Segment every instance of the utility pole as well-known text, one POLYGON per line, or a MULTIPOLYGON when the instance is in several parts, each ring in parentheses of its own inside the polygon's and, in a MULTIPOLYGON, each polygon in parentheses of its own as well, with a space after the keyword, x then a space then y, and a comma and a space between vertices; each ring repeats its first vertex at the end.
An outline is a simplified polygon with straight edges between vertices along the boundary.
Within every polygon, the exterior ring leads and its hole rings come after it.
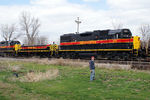
POLYGON ((79 33, 79 24, 81 24, 81 20, 80 22, 79 17, 76 18, 78 19, 74 21, 77 23, 77 32, 75 33, 79 33))

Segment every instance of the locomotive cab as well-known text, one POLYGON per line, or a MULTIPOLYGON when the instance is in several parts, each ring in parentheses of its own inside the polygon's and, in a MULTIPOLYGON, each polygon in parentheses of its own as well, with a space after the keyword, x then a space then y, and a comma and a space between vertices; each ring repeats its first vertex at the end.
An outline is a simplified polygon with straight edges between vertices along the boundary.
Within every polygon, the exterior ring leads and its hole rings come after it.
POLYGON ((132 34, 130 30, 128 29, 120 29, 116 30, 110 30, 108 33, 109 37, 112 37, 112 39, 127 38, 131 38, 132 36, 132 34))
POLYGON ((124 38, 131 38, 132 36, 132 34, 130 30, 128 29, 123 29, 121 33, 121 37, 124 38))
POLYGON ((1 41, 0 44, 0 46, 7 46, 8 45, 8 41, 1 41))
POLYGON ((20 44, 22 44, 18 41, 11 41, 9 44, 11 45, 20 44))
POLYGON ((18 41, 2 41, 1 43, 0 41, 0 46, 9 46, 10 45, 11 46, 16 44, 20 44, 20 42, 18 41))

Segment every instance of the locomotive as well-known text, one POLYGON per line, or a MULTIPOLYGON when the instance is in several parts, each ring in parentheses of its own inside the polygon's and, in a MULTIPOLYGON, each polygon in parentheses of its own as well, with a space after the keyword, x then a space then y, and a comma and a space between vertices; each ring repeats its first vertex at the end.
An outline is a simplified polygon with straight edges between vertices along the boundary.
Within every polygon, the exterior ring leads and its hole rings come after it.
POLYGON ((30 56, 35 56, 33 55, 39 56, 54 57, 73 58, 86 58, 91 56, 95 56, 98 59, 104 58, 109 59, 122 59, 137 58, 142 55, 141 54, 140 37, 136 36, 132 36, 132 34, 130 30, 128 29, 119 29, 115 30, 95 30, 90 32, 86 32, 77 34, 75 33, 65 34, 60 36, 60 43, 59 45, 53 44, 43 45, 23 46, 22 47, 19 41, 13 41, 10 43, 9 44, 7 40, 5 43, 1 42, 0 43, 0 54, 4 56, 30 56))
POLYGON ((60 41, 60 47, 59 51, 62 57, 67 58, 65 57, 71 58, 86 57, 91 56, 96 56, 94 57, 99 58, 118 59, 129 59, 129 58, 138 56, 138 52, 140 48, 140 37, 136 36, 132 36, 132 34, 130 30, 128 29, 119 29, 117 30, 96 30, 92 32, 87 32, 79 34, 65 34, 61 36, 60 41))
POLYGON ((1 41, 0 44, 0 56, 14 56, 15 54, 15 45, 20 45, 20 42, 18 41, 1 41))

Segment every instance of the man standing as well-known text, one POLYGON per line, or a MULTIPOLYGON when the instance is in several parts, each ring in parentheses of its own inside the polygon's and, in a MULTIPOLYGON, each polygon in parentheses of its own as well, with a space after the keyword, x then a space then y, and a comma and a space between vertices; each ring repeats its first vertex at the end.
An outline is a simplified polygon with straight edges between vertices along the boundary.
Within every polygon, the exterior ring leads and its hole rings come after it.
POLYGON ((94 56, 92 56, 90 61, 89 61, 90 73, 91 71, 90 77, 90 81, 93 81, 95 78, 95 69, 94 56))

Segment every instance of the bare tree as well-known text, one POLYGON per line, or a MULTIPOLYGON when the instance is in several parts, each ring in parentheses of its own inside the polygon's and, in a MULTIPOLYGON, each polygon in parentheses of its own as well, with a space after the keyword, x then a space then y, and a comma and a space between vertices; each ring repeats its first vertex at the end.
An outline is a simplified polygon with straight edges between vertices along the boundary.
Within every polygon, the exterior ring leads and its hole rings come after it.
POLYGON ((24 46, 28 46, 28 40, 25 36, 23 39, 23 44, 24 46))
POLYGON ((41 24, 40 25, 39 19, 34 17, 29 14, 31 13, 23 12, 22 13, 20 19, 20 23, 22 31, 24 32, 27 37, 28 43, 28 45, 34 45, 35 43, 35 39, 39 32, 39 28, 41 24))
POLYGON ((14 41, 12 40, 16 39, 21 36, 21 34, 17 34, 17 28, 15 24, 7 25, 9 24, 5 24, 0 26, 2 27, 0 29, 2 38, 6 41, 14 41))
POLYGON ((141 25, 139 29, 140 33, 142 36, 142 48, 143 46, 146 50, 146 54, 148 54, 148 49, 150 41, 150 25, 148 24, 145 24, 141 25))
POLYGON ((120 22, 116 20, 113 20, 112 18, 112 25, 113 29, 122 29, 123 28, 123 24, 120 22))
POLYGON ((57 39, 55 43, 58 45, 60 44, 60 37, 58 38, 57 39))
POLYGON ((37 38, 37 44, 41 45, 45 45, 48 44, 48 38, 44 36, 41 36, 37 38))

